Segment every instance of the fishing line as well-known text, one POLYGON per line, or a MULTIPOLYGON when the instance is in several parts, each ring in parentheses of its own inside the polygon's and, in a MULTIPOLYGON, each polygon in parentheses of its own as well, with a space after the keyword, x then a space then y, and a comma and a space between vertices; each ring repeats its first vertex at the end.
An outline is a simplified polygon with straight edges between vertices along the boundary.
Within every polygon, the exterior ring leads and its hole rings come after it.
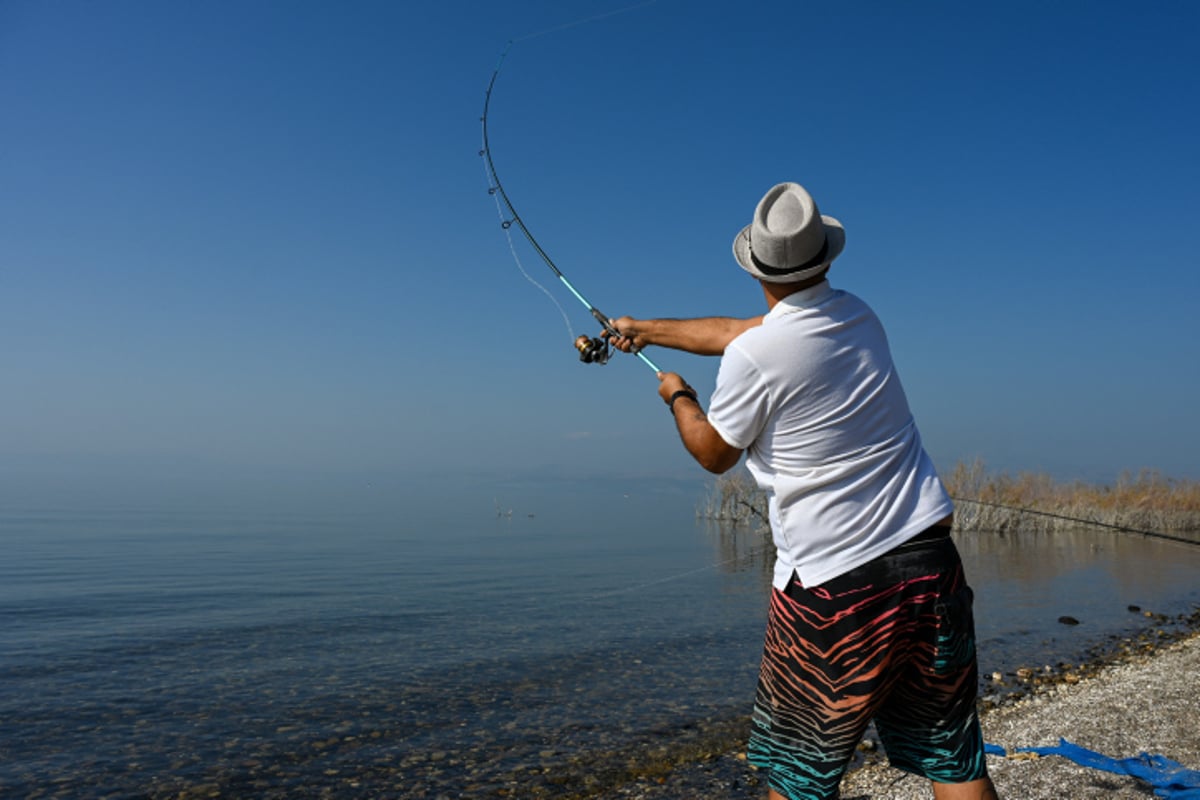
POLYGON ((648 0, 644 2, 607 12, 603 12, 595 15, 559 25, 542 31, 513 39, 510 43, 525 41, 561 31, 638 9, 653 4, 657 0, 648 0))
POLYGON ((662 578, 626 587, 593 594, 589 599, 601 599, 618 595, 630 593, 717 569, 738 562, 755 558, 770 548, 774 547, 773 540, 768 539, 765 543, 747 553, 741 554, 728 559, 686 571, 669 575, 662 578))
MULTIPOLYGON (((1014 512, 1040 516, 1113 530, 1119 532, 1139 534, 1152 538, 1195 546, 1200 545, 1200 541, 1164 533, 1094 520, 1075 517, 1053 512, 1042 511, 1030 508, 1012 506, 986 501, 956 497, 952 497, 953 502, 980 505, 1014 512)), ((745 507, 764 522, 769 524, 766 516, 756 505, 739 498, 734 501, 745 507)))
MULTIPOLYGON (((562 315, 582 360, 586 363, 607 363, 611 353, 609 340, 622 336, 610 319, 592 304, 571 282, 540 245, 514 206, 497 174, 489 139, 488 120, 493 91, 505 60, 515 43, 546 35, 645 6, 654 0, 574 21, 537 33, 509 41, 501 55, 487 87, 481 120, 482 148, 478 153, 483 157, 489 193, 495 198, 502 228, 506 234, 510 249, 521 273, 532 283, 553 300, 562 315), (577 300, 583 304, 605 332, 601 337, 590 338, 585 335, 576 337, 566 312, 550 292, 528 274, 517 254, 510 230, 515 225, 540 258, 577 300)), ((636 356, 657 374, 661 369, 641 351, 635 351, 636 356)))
MULTIPOLYGON (((1193 546, 1200 545, 1200 542, 1168 534, 1098 521, 1072 517, 1066 515, 1026 508, 1009 506, 985 501, 953 498, 956 503, 970 503, 1023 513, 1037 515, 1109 529, 1119 532, 1140 534, 1149 537, 1193 546)), ((702 573, 728 565, 742 560, 754 558, 770 548, 774 547, 774 541, 768 538, 762 545, 744 554, 725 560, 651 581, 592 595, 593 599, 597 599, 634 592, 702 573)), ((739 499, 740 504, 745 506, 765 523, 767 518, 755 505, 739 499)))
POLYGON ((953 497, 954 503, 968 503, 1022 513, 1047 517, 1081 524, 1109 529, 1119 532, 1138 534, 1157 539, 1196 546, 1200 545, 1200 541, 1193 540, 1183 537, 1121 525, 1076 517, 1028 508, 1011 506, 992 502, 953 497))
MULTIPOLYGON (((609 598, 641 591, 707 572, 742 561, 754 559, 775 546, 773 539, 767 538, 762 544, 746 552, 721 561, 717 561, 692 569, 672 574, 656 579, 610 590, 572 597, 573 601, 586 602, 609 598)), ((1197 546, 1200 542, 1168 534, 1037 510, 955 497, 954 502, 982 505, 1016 512, 1043 516, 1122 532, 1139 534, 1176 543, 1197 546)), ((745 501, 738 501, 765 522, 766 518, 754 505, 745 501)))
MULTIPOLYGON (((559 597, 559 601, 569 601, 584 604, 599 600, 630 594, 716 570, 729 565, 741 562, 751 562, 759 558, 763 553, 775 548, 774 540, 768 536, 762 543, 743 552, 726 559, 711 562, 695 568, 666 575, 652 580, 595 592, 573 594, 559 597)), ((511 510, 507 512, 502 511, 497 501, 498 518, 512 519, 511 510)), ((543 601, 539 599, 527 601, 530 607, 540 605, 543 601)))
MULTIPOLYGON (((505 216, 498 192, 490 191, 495 200, 498 216, 511 253, 518 268, 527 281, 533 285, 548 297, 558 310, 562 317, 572 340, 576 338, 574 330, 567 313, 553 293, 547 289, 527 272, 520 258, 511 233, 511 225, 505 216)), ((489 182, 493 179, 486 160, 484 164, 485 173, 489 182)))

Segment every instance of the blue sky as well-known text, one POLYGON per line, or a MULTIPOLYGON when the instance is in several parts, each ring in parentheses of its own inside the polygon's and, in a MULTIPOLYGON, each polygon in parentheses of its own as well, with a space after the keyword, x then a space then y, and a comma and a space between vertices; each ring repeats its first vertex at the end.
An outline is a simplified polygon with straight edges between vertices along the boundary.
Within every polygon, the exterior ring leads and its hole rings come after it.
MULTIPOLYGON (((509 252, 478 154, 484 90, 506 42, 516 39, 497 82, 488 125, 497 169, 518 211, 566 275, 605 313, 661 316, 761 313, 761 293, 731 260, 730 241, 772 183, 796 179, 847 226, 848 246, 830 278, 873 304, 883 319, 926 445, 942 466, 981 457, 991 468, 1108 481, 1124 470, 1154 468, 1176 477, 1200 477, 1197 421, 1200 169, 1196 153, 1199 10, 1193 3, 700 3, 660 0, 608 16, 621 2, 42 2, 3 0, 0 9, 0 469, 9 502, 47 502, 76 493, 145 495, 272 480, 324 487, 422 478, 481 489, 498 477, 702 480, 678 444, 649 368, 627 356, 601 367, 578 364, 559 309, 521 276, 509 252)), ((524 267, 558 297, 577 334, 596 327, 520 241, 524 267)), ((717 361, 657 351, 655 361, 709 392, 717 361)))

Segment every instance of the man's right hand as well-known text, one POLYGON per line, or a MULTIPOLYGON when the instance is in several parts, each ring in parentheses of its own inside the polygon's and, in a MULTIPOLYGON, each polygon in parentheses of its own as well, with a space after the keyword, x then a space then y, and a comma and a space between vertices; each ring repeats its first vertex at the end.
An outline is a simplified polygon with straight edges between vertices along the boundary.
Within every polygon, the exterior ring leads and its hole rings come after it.
POLYGON ((620 336, 614 337, 606 330, 603 335, 611 341, 611 345, 625 353, 637 353, 650 342, 646 341, 644 332, 639 329, 639 322, 630 316, 623 316, 616 319, 610 320, 610 324, 617 330, 620 336))

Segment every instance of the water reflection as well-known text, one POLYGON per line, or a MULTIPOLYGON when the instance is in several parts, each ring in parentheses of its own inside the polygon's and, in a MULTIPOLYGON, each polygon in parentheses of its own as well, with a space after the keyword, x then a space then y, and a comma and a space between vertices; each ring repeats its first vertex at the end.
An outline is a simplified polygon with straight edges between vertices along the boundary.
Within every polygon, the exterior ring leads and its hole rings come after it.
POLYGON ((701 519, 700 526, 712 549, 713 564, 723 573, 755 573, 761 575, 769 586, 773 571, 775 552, 769 529, 755 525, 735 524, 701 519))
POLYGON ((976 589, 981 666, 987 658, 1001 669, 1011 669, 1013 660, 1048 663, 1079 659, 1087 651, 1109 639, 1141 629, 1151 623, 1144 613, 1174 615, 1191 612, 1200 598, 1196 577, 1200 568, 1200 547, 1104 530, 1080 529, 1056 532, 1003 533, 983 531, 954 535, 970 580, 976 589), (1075 618, 1082 624, 1069 626, 1059 622, 1061 616, 1075 618))
MULTIPOLYGON (((1200 602, 1200 546, 1109 530, 1087 527, 1060 531, 955 531, 954 539, 975 592, 981 669, 1007 671, 1029 664, 1043 665, 1075 660, 1109 640, 1148 627, 1161 615, 1174 616, 1192 612, 1200 602), (1080 621, 1077 626, 1059 622, 1064 616, 1080 621)), ((764 595, 770 586, 774 555, 769 532, 759 527, 712 522, 700 526, 712 549, 714 565, 724 574, 754 574, 764 595)))

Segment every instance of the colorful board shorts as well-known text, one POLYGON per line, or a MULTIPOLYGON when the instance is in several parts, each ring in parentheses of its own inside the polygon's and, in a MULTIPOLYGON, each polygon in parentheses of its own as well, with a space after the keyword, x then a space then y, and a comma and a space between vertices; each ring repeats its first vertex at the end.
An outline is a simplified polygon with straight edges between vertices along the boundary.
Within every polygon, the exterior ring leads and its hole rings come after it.
POLYGON ((769 786, 791 800, 820 800, 837 797, 840 781, 868 724, 873 720, 891 765, 942 783, 966 782, 986 776, 983 742, 976 711, 977 677, 972 591, 965 581, 959 555, 946 528, 931 528, 918 537, 843 575, 816 587, 802 587, 795 576, 785 591, 773 590, 748 752, 750 763, 769 771, 769 786))

